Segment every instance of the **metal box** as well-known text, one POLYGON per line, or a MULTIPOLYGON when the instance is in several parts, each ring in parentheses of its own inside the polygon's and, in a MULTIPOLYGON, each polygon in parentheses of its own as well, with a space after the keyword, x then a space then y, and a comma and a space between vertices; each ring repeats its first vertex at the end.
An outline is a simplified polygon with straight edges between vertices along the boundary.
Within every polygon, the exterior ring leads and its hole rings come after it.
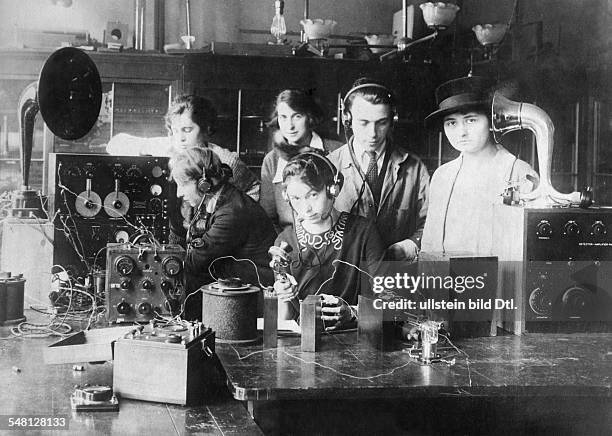
POLYGON ((215 334, 210 328, 195 336, 191 335, 187 330, 183 331, 157 329, 154 335, 146 331, 135 335, 129 334, 115 342, 114 353, 113 388, 120 397, 150 401, 187 405, 197 404, 205 398, 209 378, 214 372, 214 350, 215 334))

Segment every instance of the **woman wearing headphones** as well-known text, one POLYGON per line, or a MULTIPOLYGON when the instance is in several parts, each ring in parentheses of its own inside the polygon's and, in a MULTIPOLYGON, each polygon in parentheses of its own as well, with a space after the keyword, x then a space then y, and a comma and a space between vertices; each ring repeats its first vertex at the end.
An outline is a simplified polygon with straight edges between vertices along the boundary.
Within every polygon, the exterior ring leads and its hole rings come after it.
POLYGON ((288 89, 281 92, 277 97, 269 126, 273 129, 272 135, 273 149, 264 157, 261 174, 260 203, 277 228, 281 230, 292 224, 292 214, 290 209, 283 198, 282 177, 283 171, 288 160, 301 152, 316 150, 320 150, 328 153, 341 146, 341 142, 321 138, 314 130, 321 122, 324 116, 323 112, 311 95, 301 90, 293 89, 288 89))
MULTIPOLYGON (((302 300, 308 295, 321 295, 323 299, 322 318, 327 330, 345 327, 355 321, 357 313, 354 307, 361 289, 371 289, 367 274, 374 275, 379 268, 385 248, 373 222, 359 216, 337 211, 334 207, 334 200, 342 188, 343 178, 327 158, 312 151, 294 156, 283 169, 283 195, 295 221, 295 228, 288 227, 277 237, 277 246, 283 241, 289 244, 293 249, 288 255, 290 259, 290 280, 276 280, 274 288, 280 300, 291 304, 297 299, 302 300)), ((296 319, 299 314, 294 312, 291 317, 296 319)))
MULTIPOLYGON (((195 209, 195 214, 189 225, 187 236, 187 252, 185 260, 185 282, 187 293, 191 293, 220 277, 239 277, 245 283, 270 285, 273 281, 273 275, 268 265, 267 248, 272 245, 276 236, 272 223, 258 204, 246 194, 229 182, 232 174, 231 169, 226 164, 222 164, 218 156, 209 148, 191 147, 176 153, 170 160, 171 176, 177 185, 177 196, 181 197, 195 209), (250 259, 256 266, 229 259, 214 260, 223 256, 233 256, 238 259, 250 259), (214 278, 208 270, 215 260, 212 269, 214 278), (255 272, 255 266, 259 274, 259 278, 255 272)), ((188 319, 201 318, 201 294, 189 298, 185 313, 188 319)))

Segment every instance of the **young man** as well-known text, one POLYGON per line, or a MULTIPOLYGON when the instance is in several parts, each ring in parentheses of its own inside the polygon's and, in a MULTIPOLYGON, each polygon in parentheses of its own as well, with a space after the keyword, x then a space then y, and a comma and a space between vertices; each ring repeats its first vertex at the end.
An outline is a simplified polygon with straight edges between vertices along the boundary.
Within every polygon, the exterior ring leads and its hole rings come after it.
POLYGON ((491 129, 489 90, 484 79, 479 77, 466 77, 445 82, 437 88, 436 93, 439 108, 425 119, 426 123, 441 122, 448 140, 452 146, 461 153, 459 157, 439 167, 432 177, 430 189, 429 208, 422 241, 422 251, 441 253, 448 252, 468 252, 478 255, 490 255, 492 247, 492 222, 493 204, 502 202, 502 194, 506 188, 512 187, 528 193, 537 185, 538 175, 529 164, 517 158, 493 140, 491 129))
POLYGON ((346 129, 351 129, 353 135, 346 144, 330 154, 330 159, 344 176, 345 184, 336 201, 337 210, 355 213, 368 218, 374 219, 386 249, 386 258, 396 260, 414 260, 417 256, 428 207, 429 174, 423 162, 416 156, 399 148, 392 142, 391 135, 393 127, 394 111, 391 91, 381 84, 366 78, 357 79, 343 101, 343 116, 346 129))

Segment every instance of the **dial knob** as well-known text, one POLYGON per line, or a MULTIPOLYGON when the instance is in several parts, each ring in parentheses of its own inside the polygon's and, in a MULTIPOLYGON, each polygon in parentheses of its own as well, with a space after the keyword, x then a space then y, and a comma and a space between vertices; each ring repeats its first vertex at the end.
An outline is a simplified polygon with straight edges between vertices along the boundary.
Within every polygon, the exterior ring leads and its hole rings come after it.
POLYGON ((163 292, 164 290, 165 294, 167 292, 172 288, 172 284, 169 282, 165 280, 161 282, 160 286, 163 292))
POLYGON ((145 315, 151 313, 152 307, 150 303, 148 302, 143 302, 138 305, 138 309, 137 309, 140 314, 145 315))
POLYGON ((118 304, 116 309, 118 313, 123 315, 127 314, 131 311, 131 307, 130 306, 127 302, 123 301, 122 302, 118 304))
POLYGON ((607 231, 605 224, 604 223, 600 221, 596 221, 591 227, 592 232, 594 236, 602 236, 606 235, 607 231))
POLYGON ((174 256, 170 256, 165 259, 162 263, 162 267, 165 274, 171 277, 178 275, 182 269, 182 261, 178 258, 174 256))
POLYGON ((153 284, 151 280, 147 279, 146 279, 142 281, 141 284, 142 289, 149 290, 150 290, 153 288, 153 284))
POLYGON ((532 291, 529 297, 529 305, 533 312, 540 316, 550 316, 552 312, 552 301, 546 291, 538 287, 532 291))
POLYGON ((564 230, 567 235, 573 237, 579 236, 581 232, 581 228, 580 227, 575 221, 571 220, 564 225, 564 230))
POLYGON ((536 232, 539 237, 551 237, 553 233, 553 229, 552 226, 549 221, 545 220, 541 220, 537 225, 536 228, 536 232))
POLYGON ((123 278, 120 283, 120 285, 121 289, 126 290, 128 290, 131 286, 131 280, 128 278, 123 278))
POLYGON ((126 176, 129 178, 134 179, 138 178, 142 176, 142 171, 137 167, 130 167, 126 172, 126 176))
POLYGON ((563 313, 565 317, 572 318, 582 318, 587 314, 592 303, 591 298, 591 293, 582 287, 576 286, 572 286, 564 292, 561 300, 563 305, 563 313))
POLYGON ((163 204, 161 200, 158 198, 152 198, 149 202, 149 211, 154 214, 162 212, 163 208, 163 204))
POLYGON ((130 275, 134 270, 135 266, 133 261, 130 257, 126 256, 119 256, 115 262, 115 267, 119 274, 125 276, 130 275))

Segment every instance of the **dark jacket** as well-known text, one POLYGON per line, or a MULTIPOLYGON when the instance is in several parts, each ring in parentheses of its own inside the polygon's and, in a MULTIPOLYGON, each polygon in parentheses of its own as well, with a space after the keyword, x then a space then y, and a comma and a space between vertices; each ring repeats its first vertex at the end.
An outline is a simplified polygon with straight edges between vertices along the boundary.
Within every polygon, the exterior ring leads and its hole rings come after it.
MULTIPOLYGON (((273 273, 269 266, 268 249, 274 244, 276 233, 270 220, 260 206, 252 199, 231 184, 226 184, 222 189, 214 211, 206 220, 205 215, 206 204, 201 205, 201 214, 193 219, 190 226, 185 263, 185 281, 187 293, 192 293, 203 285, 213 282, 217 278, 240 277, 244 283, 258 285, 259 280, 266 286, 273 285, 273 273), (208 268, 214 260, 223 256, 233 256, 238 259, 249 259, 256 264, 259 277, 258 281, 253 264, 247 261, 238 262, 232 259, 223 259, 215 262, 211 269, 214 277, 209 274, 208 268)), ((200 310, 196 303, 202 299, 194 296, 196 313, 200 310)), ((195 306, 189 302, 189 306, 195 306)))
MULTIPOLYGON (((343 298, 349 305, 356 305, 358 294, 371 295, 372 286, 367 275, 346 264, 333 261, 338 259, 356 266, 372 275, 376 275, 381 266, 385 248, 373 222, 359 216, 342 213, 335 225, 325 236, 329 238, 329 246, 317 249, 311 246, 290 227, 286 228, 277 238, 276 245, 285 240, 293 249, 289 255, 291 259, 290 272, 295 278, 298 283, 298 295, 300 299, 318 292, 337 296, 343 298), (334 275, 333 280, 328 280, 334 275)), ((298 222, 298 233, 302 234, 301 227, 298 222)))
MULTIPOLYGON (((388 143, 387 153, 391 152, 388 162, 382 188, 380 204, 376 207, 370 187, 366 182, 363 193, 353 212, 376 221, 378 230, 386 247, 403 240, 410 239, 420 247, 420 242, 427 214, 428 203, 429 175, 425 165, 419 158, 388 143)), ((351 211, 351 208, 359 198, 359 194, 364 183, 357 163, 347 143, 330 154, 329 158, 344 175, 344 185, 336 201, 335 206, 339 211, 351 211)))

